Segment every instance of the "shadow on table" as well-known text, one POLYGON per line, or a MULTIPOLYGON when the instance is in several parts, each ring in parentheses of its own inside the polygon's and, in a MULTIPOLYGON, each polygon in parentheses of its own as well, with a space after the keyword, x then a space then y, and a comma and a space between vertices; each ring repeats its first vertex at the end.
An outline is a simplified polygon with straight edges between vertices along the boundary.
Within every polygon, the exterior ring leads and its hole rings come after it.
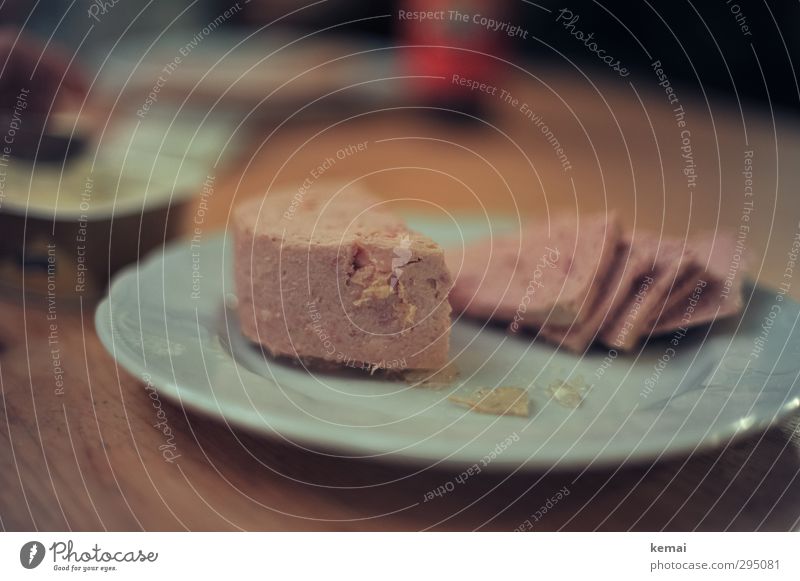
MULTIPOLYGON (((524 473, 508 474, 425 467, 367 460, 349 459, 307 451, 289 443, 258 437, 202 417, 189 415, 197 445, 227 478, 254 500, 254 514, 273 509, 275 494, 265 494, 272 486, 289 487, 307 511, 297 522, 298 529, 439 530, 534 530, 611 531, 762 530, 783 531, 797 528, 800 517, 800 437, 800 415, 785 425, 712 451, 645 465, 579 472, 524 473)), ((240 525, 246 528, 259 528, 257 519, 240 525)))

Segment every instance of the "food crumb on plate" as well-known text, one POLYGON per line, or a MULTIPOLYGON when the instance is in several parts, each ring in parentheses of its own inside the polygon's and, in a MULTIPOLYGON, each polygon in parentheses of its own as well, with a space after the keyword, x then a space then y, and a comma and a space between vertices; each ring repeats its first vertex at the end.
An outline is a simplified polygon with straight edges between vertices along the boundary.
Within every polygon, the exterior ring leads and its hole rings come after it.
POLYGON ((472 410, 480 413, 496 415, 509 415, 525 417, 529 417, 529 398, 526 390, 518 387, 498 387, 494 388, 479 388, 467 395, 453 394, 447 399, 456 404, 471 408, 472 410))
POLYGON ((579 382, 575 380, 572 382, 561 380, 554 380, 547 386, 546 391, 555 402, 565 407, 574 409, 579 407, 583 401, 584 388, 575 384, 579 382))

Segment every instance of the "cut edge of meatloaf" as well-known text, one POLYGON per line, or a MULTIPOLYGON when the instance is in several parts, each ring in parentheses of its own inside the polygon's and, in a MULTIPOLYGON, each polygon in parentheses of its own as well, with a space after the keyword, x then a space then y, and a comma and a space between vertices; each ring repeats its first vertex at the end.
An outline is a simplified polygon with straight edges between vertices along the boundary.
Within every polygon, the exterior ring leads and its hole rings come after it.
POLYGON ((452 283, 441 248, 430 239, 407 228, 402 220, 383 209, 381 200, 359 190, 334 195, 331 191, 309 193, 293 206, 295 192, 270 193, 266 198, 245 200, 234 211, 234 271, 242 333, 251 340, 264 346, 271 355, 309 360, 319 359, 349 366, 358 365, 375 369, 437 369, 446 365, 449 357, 450 307, 446 298, 452 283), (290 219, 284 212, 293 207, 290 219))

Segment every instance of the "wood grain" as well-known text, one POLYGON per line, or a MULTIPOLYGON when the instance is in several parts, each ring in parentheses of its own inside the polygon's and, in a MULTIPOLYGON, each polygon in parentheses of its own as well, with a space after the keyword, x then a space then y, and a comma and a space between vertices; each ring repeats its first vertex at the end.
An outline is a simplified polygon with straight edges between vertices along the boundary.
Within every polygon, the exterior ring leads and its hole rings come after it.
MULTIPOLYGON (((162 457, 163 433, 155 428, 157 411, 143 384, 120 368, 101 346, 93 328, 93 306, 56 303, 57 343, 48 341, 52 331, 45 299, 7 293, 0 304, 0 524, 4 530, 326 530, 515 529, 565 486, 570 493, 533 525, 533 529, 600 530, 785 530, 797 527, 800 514, 799 458, 796 421, 703 454, 611 470, 548 473, 482 474, 435 501, 423 502, 425 494, 458 475, 447 470, 341 459, 311 453, 246 433, 162 401, 179 456, 172 464, 162 457), (55 348, 64 373, 63 394, 57 389, 53 361, 55 348)), ((218 174, 202 227, 209 231, 226 227, 232 203, 276 186, 296 187, 316 165, 350 144, 367 142, 366 151, 336 162, 325 178, 360 179, 384 196, 422 199, 405 205, 431 211, 517 213, 522 221, 551 212, 618 208, 629 224, 677 234, 742 223, 744 151, 753 150, 754 205, 746 243, 757 259, 752 274, 764 285, 783 283, 787 257, 800 220, 800 163, 800 129, 794 120, 747 112, 744 122, 735 106, 684 101, 699 178, 695 190, 687 189, 674 115, 663 94, 647 85, 591 84, 562 72, 542 71, 539 78, 504 78, 504 86, 541 115, 568 155, 572 169, 564 172, 544 134, 515 107, 495 99, 487 102, 494 125, 450 123, 411 111, 375 112, 328 126, 301 123, 252 131, 256 138, 234 167, 218 174)), ((190 233, 199 205, 180 218, 190 233)), ((791 285, 790 295, 800 299, 799 283, 791 285)))

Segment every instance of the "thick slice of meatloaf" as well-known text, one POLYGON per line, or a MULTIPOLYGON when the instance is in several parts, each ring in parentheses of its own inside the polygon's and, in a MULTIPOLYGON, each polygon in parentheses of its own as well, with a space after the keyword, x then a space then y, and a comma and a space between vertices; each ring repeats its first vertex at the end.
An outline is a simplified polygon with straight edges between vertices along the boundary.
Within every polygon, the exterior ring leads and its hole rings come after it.
POLYGON ((235 209, 233 221, 235 279, 242 333, 274 355, 368 367, 372 369, 437 369, 447 364, 451 309, 446 298, 452 285, 442 249, 430 239, 409 229, 377 199, 360 191, 320 192, 270 193, 264 198, 246 200, 235 209))

